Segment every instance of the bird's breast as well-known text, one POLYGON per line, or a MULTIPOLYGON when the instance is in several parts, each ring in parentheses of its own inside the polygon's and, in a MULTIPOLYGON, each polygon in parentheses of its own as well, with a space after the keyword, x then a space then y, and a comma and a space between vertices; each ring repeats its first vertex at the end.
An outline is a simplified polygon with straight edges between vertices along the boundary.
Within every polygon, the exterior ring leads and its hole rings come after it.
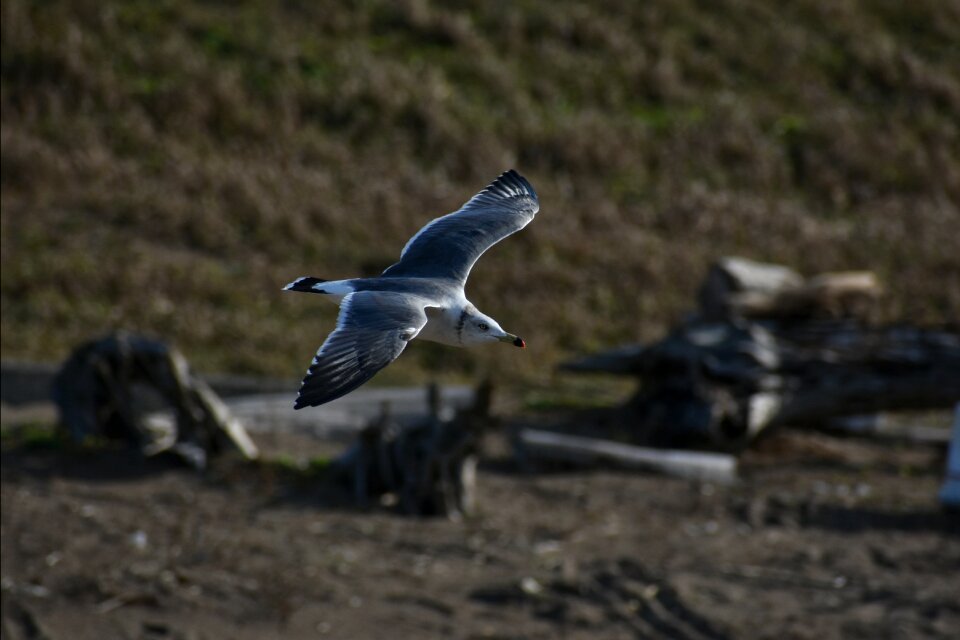
POLYGON ((418 335, 417 338, 452 346, 462 346, 458 324, 461 313, 457 310, 433 308, 427 308, 426 312, 428 320, 418 335))

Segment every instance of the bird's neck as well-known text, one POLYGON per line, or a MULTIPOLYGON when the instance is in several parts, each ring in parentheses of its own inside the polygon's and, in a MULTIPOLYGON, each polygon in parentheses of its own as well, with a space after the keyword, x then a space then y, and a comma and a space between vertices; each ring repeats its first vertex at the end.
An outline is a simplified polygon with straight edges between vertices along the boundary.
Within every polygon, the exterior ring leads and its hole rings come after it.
POLYGON ((452 346, 463 346, 462 335, 464 324, 470 315, 476 313, 476 309, 471 303, 464 301, 463 303, 444 308, 426 308, 428 321, 417 337, 426 340, 452 346))

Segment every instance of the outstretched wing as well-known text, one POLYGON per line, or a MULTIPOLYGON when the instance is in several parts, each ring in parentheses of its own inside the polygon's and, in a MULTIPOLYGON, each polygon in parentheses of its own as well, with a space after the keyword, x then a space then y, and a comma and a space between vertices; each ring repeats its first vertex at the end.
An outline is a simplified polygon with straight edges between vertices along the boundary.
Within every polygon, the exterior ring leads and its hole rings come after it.
POLYGON ((295 403, 295 409, 323 404, 347 394, 366 382, 400 355, 409 340, 416 336, 426 323, 425 305, 421 299, 393 292, 364 291, 347 294, 343 299, 336 329, 331 333, 316 354, 303 381, 295 403))
POLYGON ((477 259, 491 246, 529 224, 539 209, 539 202, 536 194, 529 182, 513 169, 503 174, 455 212, 431 221, 409 240, 402 253, 400 261, 385 270, 382 275, 386 277, 414 277, 451 278, 464 283, 477 259))

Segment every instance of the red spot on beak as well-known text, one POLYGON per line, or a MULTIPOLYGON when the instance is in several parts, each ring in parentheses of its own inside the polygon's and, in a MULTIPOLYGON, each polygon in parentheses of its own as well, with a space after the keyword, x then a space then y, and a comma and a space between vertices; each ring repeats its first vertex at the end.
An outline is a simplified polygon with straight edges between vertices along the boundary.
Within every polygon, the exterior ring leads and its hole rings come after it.
POLYGON ((526 345, 523 339, 519 337, 517 337, 514 342, 514 345, 520 348, 526 348, 526 345))

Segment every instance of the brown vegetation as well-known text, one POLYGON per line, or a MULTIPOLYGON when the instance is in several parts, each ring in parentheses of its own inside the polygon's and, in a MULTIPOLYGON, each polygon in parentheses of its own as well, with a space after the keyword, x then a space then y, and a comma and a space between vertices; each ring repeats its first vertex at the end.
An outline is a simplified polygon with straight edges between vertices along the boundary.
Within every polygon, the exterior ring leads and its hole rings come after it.
POLYGON ((887 290, 881 317, 933 323, 960 317, 960 48, 960 15, 954 2, 813 1, 776 5, 756 0, 723 2, 507 3, 474 2, 446 10, 420 2, 250 4, 240 7, 181 2, 37 3, 10 0, 2 9, 2 356, 59 359, 81 340, 115 326, 147 331, 174 340, 201 369, 296 375, 333 322, 334 308, 308 297, 281 295, 280 287, 299 274, 334 278, 376 273, 394 261, 406 238, 430 218, 453 209, 501 171, 516 166, 541 193, 542 213, 530 228, 493 250, 479 263, 468 290, 473 300, 532 345, 526 353, 494 349, 470 354, 419 344, 382 376, 392 382, 436 371, 465 374, 496 370, 530 381, 542 379, 563 353, 656 336, 689 306, 710 261, 732 253, 784 263, 806 272, 867 268, 878 272, 887 290))

